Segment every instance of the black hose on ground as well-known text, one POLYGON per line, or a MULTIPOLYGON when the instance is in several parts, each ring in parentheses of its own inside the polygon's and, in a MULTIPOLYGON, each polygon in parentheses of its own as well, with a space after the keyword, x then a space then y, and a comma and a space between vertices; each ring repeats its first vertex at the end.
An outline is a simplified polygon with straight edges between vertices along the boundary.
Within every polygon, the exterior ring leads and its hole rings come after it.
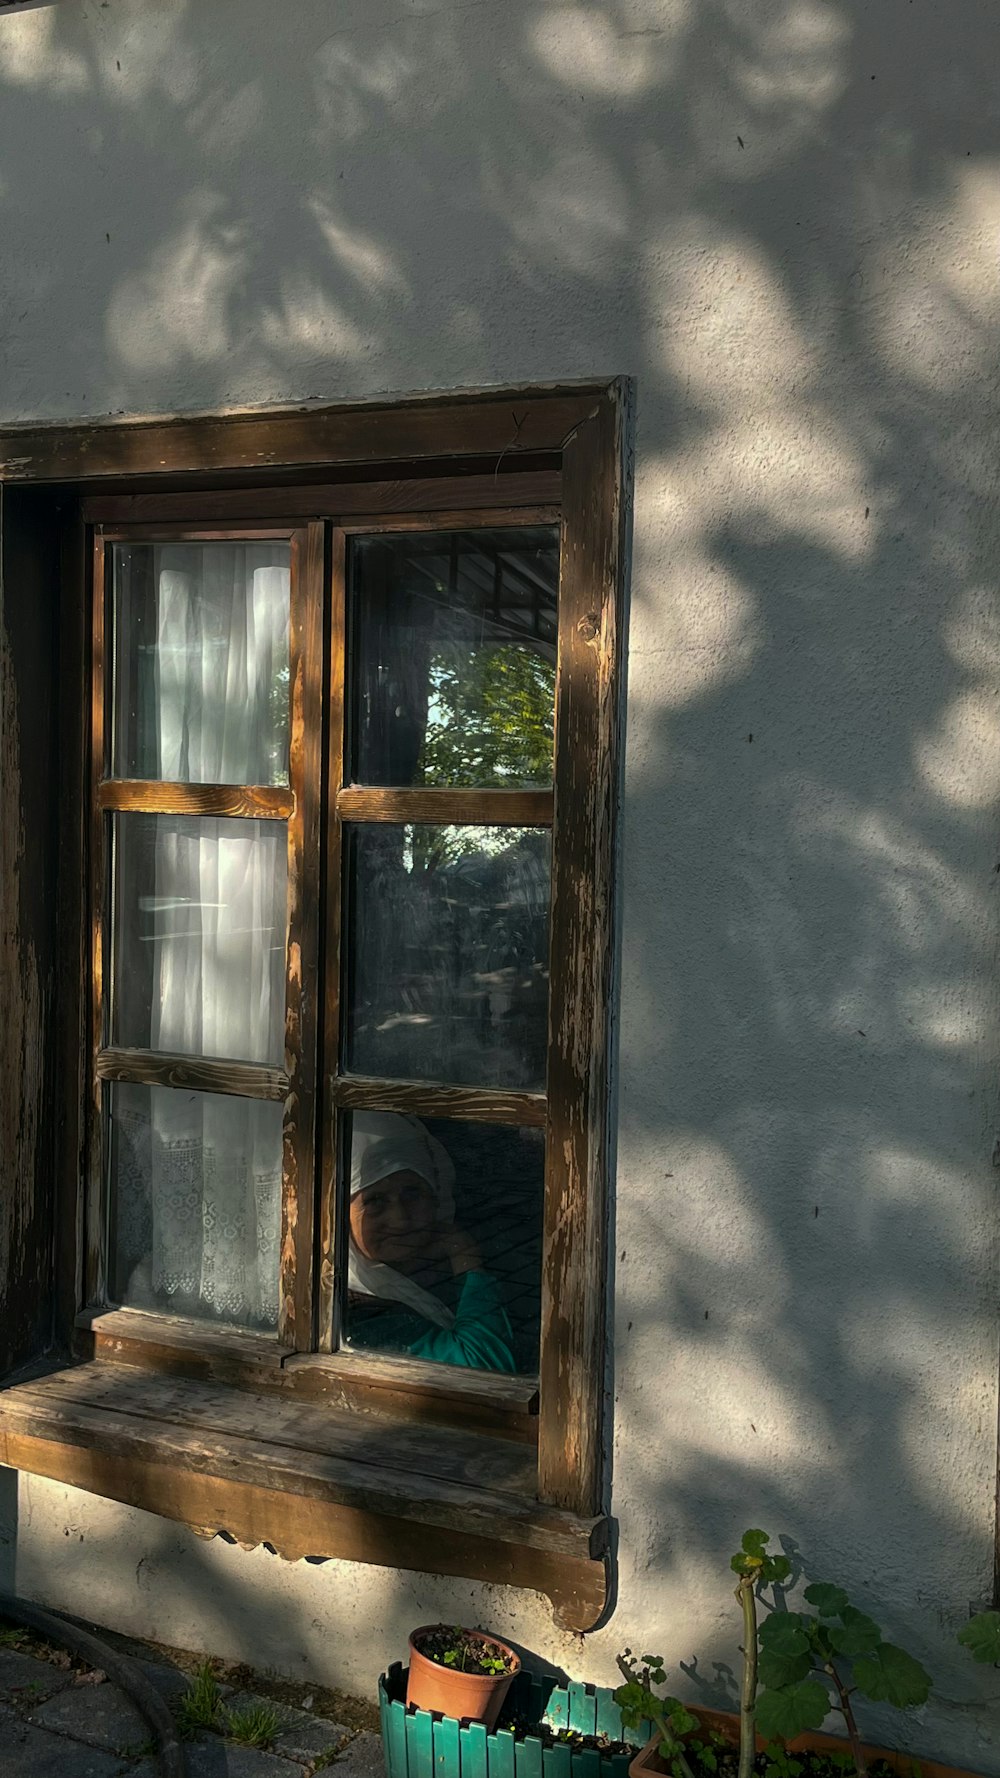
POLYGON ((131 1699, 148 1723, 156 1739, 161 1778, 188 1778, 187 1760, 169 1707, 135 1662, 95 1636, 62 1617, 13 1596, 0 1593, 0 1617, 35 1631, 47 1640, 64 1647, 104 1672, 131 1699))

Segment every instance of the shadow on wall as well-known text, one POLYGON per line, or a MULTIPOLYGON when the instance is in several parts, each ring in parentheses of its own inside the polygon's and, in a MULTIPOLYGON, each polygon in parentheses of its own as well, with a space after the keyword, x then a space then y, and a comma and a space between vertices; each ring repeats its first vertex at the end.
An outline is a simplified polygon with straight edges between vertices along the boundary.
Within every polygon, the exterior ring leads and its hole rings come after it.
MULTIPOLYGON (((903 0, 606 0, 576 5, 490 0, 454 5, 303 1, 278 24, 271 0, 59 2, 0 17, 3 411, 11 420, 634 371, 640 399, 629 701, 621 1067, 616 1509, 622 1519, 622 1600, 601 1652, 670 1618, 676 1652, 730 1648, 724 1557, 747 1522, 794 1534, 829 1576, 871 1589, 888 1623, 941 1673, 943 1639, 990 1589, 997 1374, 995 1187, 989 1164, 997 1112, 996 813, 1000 783, 996 577, 998 105, 993 8, 971 1, 959 11, 903 0)), ((945 1659, 943 1685, 957 1699, 973 1688, 945 1659)))

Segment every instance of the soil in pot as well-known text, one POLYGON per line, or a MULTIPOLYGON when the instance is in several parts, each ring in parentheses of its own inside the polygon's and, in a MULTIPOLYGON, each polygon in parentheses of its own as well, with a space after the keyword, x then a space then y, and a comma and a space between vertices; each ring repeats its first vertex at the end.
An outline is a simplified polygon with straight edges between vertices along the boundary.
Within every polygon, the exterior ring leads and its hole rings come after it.
POLYGON ((529 1739, 540 1741, 543 1749, 567 1745, 573 1753, 595 1751, 605 1760, 617 1756, 634 1756, 638 1751, 636 1743, 624 1740, 614 1740, 603 1734, 586 1734, 564 1727, 556 1728, 543 1720, 537 1721, 523 1714, 504 1708, 500 1713, 496 1728, 512 1733, 520 1742, 529 1739))
POLYGON ((521 1665, 519 1657, 506 1644, 480 1631, 434 1624, 414 1631, 410 1637, 410 1658, 406 1704, 466 1721, 481 1721, 492 1731, 510 1686, 521 1665))
MULTIPOLYGON (((754 1771, 757 1778, 854 1778, 854 1760, 846 1742, 835 1736, 807 1733, 785 1747, 780 1743, 765 1744, 758 1735, 754 1771)), ((695 1778, 737 1778, 739 1719, 735 1715, 694 1707, 700 1727, 684 1739, 684 1754, 695 1778)), ((974 1778, 973 1774, 961 1774, 933 1762, 918 1761, 866 1744, 864 1750, 869 1778, 964 1778, 974 1778)), ((671 1778, 672 1764, 659 1753, 655 1736, 630 1764, 629 1778, 671 1778)))
MULTIPOLYGON (((755 1778, 854 1778, 854 1763, 850 1754, 809 1752, 791 1753, 776 1745, 772 1751, 757 1753, 754 1764, 755 1778)), ((685 1756, 695 1778, 738 1778, 738 1751, 725 1742, 717 1745, 713 1738, 694 1734, 685 1744, 685 1756)), ((893 1768, 883 1761, 868 1763, 869 1778, 898 1778, 893 1768)), ((663 1760, 660 1769, 664 1775, 671 1771, 670 1763, 663 1760)))

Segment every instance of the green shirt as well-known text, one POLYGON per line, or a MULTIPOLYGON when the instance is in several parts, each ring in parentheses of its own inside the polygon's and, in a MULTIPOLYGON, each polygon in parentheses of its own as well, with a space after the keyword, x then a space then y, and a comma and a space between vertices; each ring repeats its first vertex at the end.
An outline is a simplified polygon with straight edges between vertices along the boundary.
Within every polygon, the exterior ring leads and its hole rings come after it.
POLYGON ((498 1372, 515 1373, 514 1337, 496 1279, 484 1271, 465 1272, 454 1308, 455 1321, 450 1329, 435 1328, 416 1312, 396 1304, 351 1317, 350 1342, 355 1347, 378 1350, 392 1350, 439 1363, 498 1372))

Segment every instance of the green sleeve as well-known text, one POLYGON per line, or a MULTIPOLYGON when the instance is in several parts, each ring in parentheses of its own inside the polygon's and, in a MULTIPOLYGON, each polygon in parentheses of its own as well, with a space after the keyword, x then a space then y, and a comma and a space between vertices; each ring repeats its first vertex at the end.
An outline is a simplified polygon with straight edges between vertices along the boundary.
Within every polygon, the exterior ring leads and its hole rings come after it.
POLYGON ((466 1272, 452 1328, 429 1332, 408 1346, 409 1353, 417 1357, 468 1368, 508 1373, 517 1371, 513 1351, 513 1331, 502 1302, 498 1282, 485 1271, 466 1272))

